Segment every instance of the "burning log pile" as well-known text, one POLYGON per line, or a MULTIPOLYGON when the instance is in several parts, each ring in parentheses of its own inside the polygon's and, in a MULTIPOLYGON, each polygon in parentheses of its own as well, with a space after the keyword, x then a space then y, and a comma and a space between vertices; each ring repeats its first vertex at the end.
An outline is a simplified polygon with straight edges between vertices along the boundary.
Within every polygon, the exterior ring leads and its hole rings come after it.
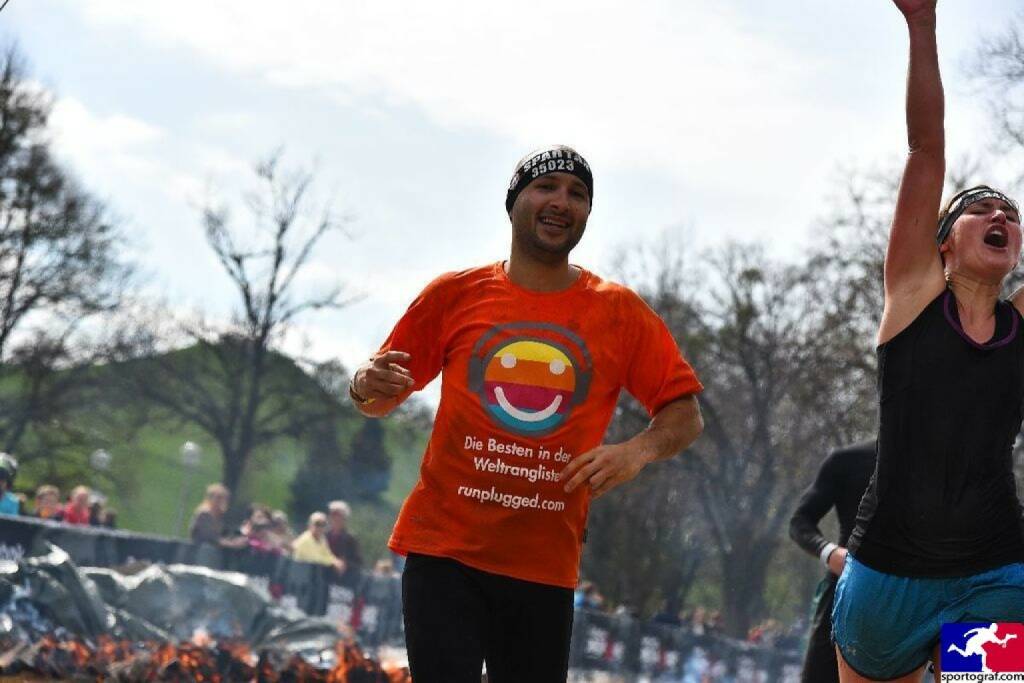
POLYGON ((365 656, 355 644, 341 642, 333 651, 320 652, 316 663, 296 654, 288 655, 270 650, 256 654, 242 641, 213 641, 204 637, 176 645, 169 643, 137 643, 101 636, 95 644, 75 638, 44 637, 33 644, 23 643, 4 648, 0 658, 0 675, 19 675, 18 680, 50 680, 106 682, 233 683, 412 683, 406 667, 398 665, 383 665, 365 656))
POLYGON ((49 554, 0 563, 0 680, 49 681, 212 683, 412 683, 405 662, 382 664, 366 656, 337 623, 276 605, 266 593, 249 584, 248 576, 183 565, 145 565, 132 572, 76 567, 62 550, 54 547, 49 554))

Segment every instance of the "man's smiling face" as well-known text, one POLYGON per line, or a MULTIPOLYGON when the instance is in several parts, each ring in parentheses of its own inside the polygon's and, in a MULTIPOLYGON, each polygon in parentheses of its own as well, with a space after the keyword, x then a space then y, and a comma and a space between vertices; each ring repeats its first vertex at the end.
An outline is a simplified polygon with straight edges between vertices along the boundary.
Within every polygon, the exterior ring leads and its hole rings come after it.
POLYGON ((577 177, 569 173, 555 172, 544 175, 530 183, 518 196, 512 208, 513 239, 522 251, 532 257, 545 262, 564 259, 582 238, 590 210, 590 197, 586 185, 577 177))

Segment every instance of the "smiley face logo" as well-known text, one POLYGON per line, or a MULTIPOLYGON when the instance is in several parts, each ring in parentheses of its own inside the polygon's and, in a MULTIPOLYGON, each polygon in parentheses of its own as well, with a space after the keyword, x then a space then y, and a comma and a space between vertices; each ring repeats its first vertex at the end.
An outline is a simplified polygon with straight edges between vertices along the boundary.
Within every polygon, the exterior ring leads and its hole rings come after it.
POLYGON ((508 336, 481 353, 482 344, 495 336, 499 328, 493 328, 477 345, 471 364, 471 380, 485 410, 504 428, 517 433, 537 435, 552 431, 565 421, 574 407, 585 398, 589 381, 589 354, 577 336, 562 328, 542 323, 498 326, 503 329, 526 327, 545 332, 556 331, 558 336, 571 344, 563 344, 546 336, 524 335, 508 336), (570 349, 575 345, 577 354, 570 349))

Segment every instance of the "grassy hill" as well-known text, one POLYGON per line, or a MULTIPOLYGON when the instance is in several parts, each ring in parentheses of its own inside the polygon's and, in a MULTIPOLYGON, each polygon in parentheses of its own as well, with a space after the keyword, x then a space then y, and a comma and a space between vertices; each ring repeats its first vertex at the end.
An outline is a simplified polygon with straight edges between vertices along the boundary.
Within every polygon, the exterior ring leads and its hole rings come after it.
MULTIPOLYGON (((65 494, 74 484, 87 484, 107 496, 110 506, 117 510, 119 528, 171 536, 183 536, 192 511, 201 499, 206 485, 221 480, 222 458, 214 439, 194 425, 184 424, 155 409, 147 412, 145 421, 141 425, 126 416, 133 408, 85 401, 72 418, 79 436, 71 443, 63 441, 51 451, 41 445, 54 441, 44 428, 28 433, 16 489, 29 495, 42 483, 57 483, 65 494), (191 469, 182 464, 181 447, 187 440, 199 444, 202 454, 198 465, 191 469), (97 470, 90 465, 90 454, 101 447, 111 454, 111 465, 105 470, 97 470)), ((401 502, 415 481, 428 430, 423 416, 415 410, 384 420, 384 445, 393 462, 389 488, 377 503, 353 503, 352 531, 360 538, 368 563, 384 553, 386 540, 401 502)), ((273 508, 289 510, 292 480, 307 456, 308 445, 301 439, 284 437, 254 452, 235 498, 241 501, 263 503, 273 508)), ((366 418, 344 403, 336 424, 341 457, 348 453, 347 444, 366 418)), ((288 359, 279 355, 280 371, 303 382, 315 382, 288 359)), ((305 520, 292 519, 294 528, 303 529, 305 520)), ((102 368, 97 372, 116 372, 116 368, 102 368)), ((195 353, 189 350, 174 353, 195 353)))
MULTIPOLYGON (((114 460, 107 476, 98 477, 94 485, 108 496, 110 503, 118 512, 119 524, 122 528, 173 536, 183 535, 191 512, 200 501, 206 485, 220 479, 221 459, 215 445, 200 432, 170 425, 147 427, 132 446, 110 450, 114 460), (181 466, 180 447, 187 440, 195 441, 203 450, 200 465, 192 471, 181 466)), ((360 538, 367 559, 381 556, 399 507, 416 480, 427 433, 404 422, 385 421, 387 451, 392 455, 392 474, 389 487, 380 504, 353 502, 352 531, 360 538)), ((293 439, 284 439, 256 453, 238 495, 240 499, 263 503, 277 509, 288 509, 290 494, 289 486, 306 453, 304 443, 293 439)), ((355 430, 362 417, 352 415, 339 430, 341 440, 355 430)), ((301 528, 305 520, 293 520, 293 526, 301 528)))

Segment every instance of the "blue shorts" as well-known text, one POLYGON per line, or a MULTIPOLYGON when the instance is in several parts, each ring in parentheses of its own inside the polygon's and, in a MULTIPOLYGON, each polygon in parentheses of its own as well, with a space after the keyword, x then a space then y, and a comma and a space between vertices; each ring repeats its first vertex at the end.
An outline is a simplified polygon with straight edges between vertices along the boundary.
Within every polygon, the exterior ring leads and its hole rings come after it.
POLYGON ((956 578, 908 578, 881 573, 868 567, 849 555, 837 586, 832 616, 833 637, 848 665, 862 676, 875 680, 891 680, 911 673, 929 661, 940 636, 942 624, 961 622, 1018 622, 1024 620, 1024 563, 1012 564, 971 576, 956 578))

